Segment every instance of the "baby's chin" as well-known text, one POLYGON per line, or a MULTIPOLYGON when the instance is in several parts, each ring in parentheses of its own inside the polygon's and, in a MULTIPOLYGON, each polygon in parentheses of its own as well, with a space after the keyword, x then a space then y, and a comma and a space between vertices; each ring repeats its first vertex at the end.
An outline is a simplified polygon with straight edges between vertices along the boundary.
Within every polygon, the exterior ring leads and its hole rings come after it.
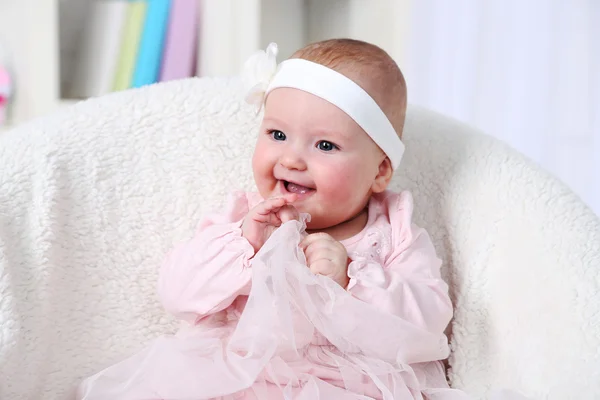
MULTIPOLYGON (((330 219, 319 218, 319 216, 311 215, 309 211, 308 213, 310 216, 310 220, 307 224, 307 230, 314 231, 323 231, 334 227, 343 223, 345 221, 339 221, 339 222, 328 220, 330 219)), ((299 213, 303 213, 307 211, 300 210, 302 209, 298 208, 299 213)))

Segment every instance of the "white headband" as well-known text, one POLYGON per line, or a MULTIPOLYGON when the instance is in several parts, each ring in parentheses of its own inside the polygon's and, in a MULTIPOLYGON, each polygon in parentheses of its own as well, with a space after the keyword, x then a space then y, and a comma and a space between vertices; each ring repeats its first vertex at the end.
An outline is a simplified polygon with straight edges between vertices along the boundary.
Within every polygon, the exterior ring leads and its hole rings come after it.
POLYGON ((354 120, 373 140, 385 153, 390 160, 394 170, 398 168, 405 148, 389 120, 381 109, 369 94, 356 83, 342 74, 320 64, 301 59, 290 59, 283 62, 278 67, 276 62, 277 50, 277 44, 271 43, 266 50, 255 53, 244 65, 243 78, 251 87, 246 100, 250 103, 256 105, 259 112, 267 96, 275 88, 295 88, 315 95, 338 107, 354 120))

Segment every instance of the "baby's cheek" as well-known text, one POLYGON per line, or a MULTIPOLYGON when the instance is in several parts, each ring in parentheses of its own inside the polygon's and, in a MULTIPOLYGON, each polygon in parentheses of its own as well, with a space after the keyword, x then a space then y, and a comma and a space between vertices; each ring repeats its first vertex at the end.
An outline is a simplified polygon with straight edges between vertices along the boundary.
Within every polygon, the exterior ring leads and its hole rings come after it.
POLYGON ((259 139, 254 150, 252 160, 253 168, 257 168, 260 164, 266 154, 266 146, 262 143, 263 142, 259 139))
POLYGON ((327 186, 327 194, 329 198, 339 204, 347 203, 355 195, 356 189, 360 186, 355 182, 357 175, 354 167, 348 165, 343 166, 335 166, 330 169, 330 174, 327 180, 329 182, 327 186))
POLYGON ((263 191, 268 189, 267 187, 272 179, 272 168, 273 162, 268 158, 269 153, 265 147, 267 146, 258 145, 255 150, 252 161, 252 166, 254 178, 260 192, 264 195, 263 191))

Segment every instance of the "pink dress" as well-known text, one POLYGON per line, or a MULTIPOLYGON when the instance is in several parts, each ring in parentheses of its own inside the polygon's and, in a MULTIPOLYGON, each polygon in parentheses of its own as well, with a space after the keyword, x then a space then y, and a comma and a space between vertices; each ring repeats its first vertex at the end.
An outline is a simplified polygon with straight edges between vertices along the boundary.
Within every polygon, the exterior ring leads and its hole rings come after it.
POLYGON ((176 335, 157 339, 140 353, 85 380, 79 389, 79 398, 88 400, 151 399, 407 399, 464 399, 464 393, 448 388, 441 362, 450 352, 444 331, 452 316, 452 306, 445 283, 440 276, 440 261, 426 232, 411 222, 413 203, 411 194, 386 192, 372 197, 369 204, 367 225, 359 234, 343 242, 352 261, 348 267, 349 285, 346 291, 328 278, 310 273, 298 244, 304 235, 306 215, 279 228, 257 254, 241 234, 241 221, 250 209, 262 199, 257 194, 237 194, 223 214, 211 216, 202 222, 194 238, 172 251, 161 268, 158 290, 165 309, 187 323, 176 335))

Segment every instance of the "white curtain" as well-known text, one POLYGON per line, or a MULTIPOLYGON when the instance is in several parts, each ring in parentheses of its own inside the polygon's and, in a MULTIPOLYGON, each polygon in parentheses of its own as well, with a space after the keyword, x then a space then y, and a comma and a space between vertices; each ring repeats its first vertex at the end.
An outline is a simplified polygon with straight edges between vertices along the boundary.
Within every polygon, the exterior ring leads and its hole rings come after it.
POLYGON ((404 64, 411 102, 423 105, 469 123, 510 144, 562 179, 600 215, 600 0, 420 0, 410 2, 410 30, 404 64))

